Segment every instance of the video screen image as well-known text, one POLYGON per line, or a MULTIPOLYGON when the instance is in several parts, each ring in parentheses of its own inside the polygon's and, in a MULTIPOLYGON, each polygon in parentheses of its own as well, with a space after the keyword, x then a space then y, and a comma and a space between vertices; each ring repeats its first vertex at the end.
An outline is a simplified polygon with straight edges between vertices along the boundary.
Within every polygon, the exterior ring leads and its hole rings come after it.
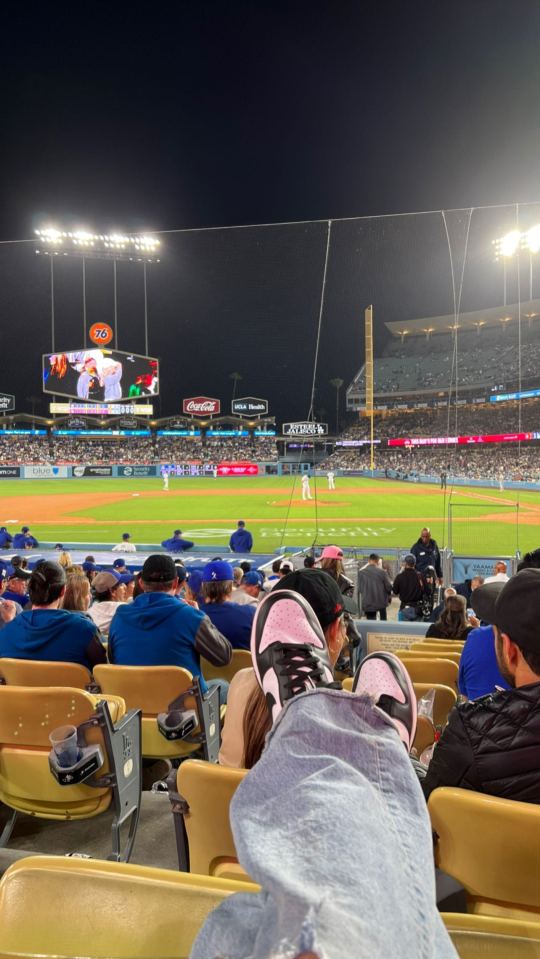
POLYGON ((80 350, 59 352, 43 355, 43 392, 71 397, 93 402, 110 402, 157 395, 159 391, 159 363, 157 359, 137 354, 99 348, 88 348, 80 350))

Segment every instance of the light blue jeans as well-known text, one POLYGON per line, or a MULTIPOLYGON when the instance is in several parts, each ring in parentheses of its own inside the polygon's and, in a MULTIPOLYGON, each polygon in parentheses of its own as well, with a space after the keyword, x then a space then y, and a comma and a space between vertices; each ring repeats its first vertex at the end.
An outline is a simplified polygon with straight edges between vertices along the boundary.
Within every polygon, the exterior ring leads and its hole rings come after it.
POLYGON ((384 713, 373 706, 369 697, 324 688, 307 692, 291 700, 269 734, 263 756, 239 786, 231 806, 231 823, 240 863, 264 891, 257 895, 240 893, 228 898, 209 916, 194 945, 190 959, 292 959, 303 950, 313 951, 322 959, 456 959, 457 955, 436 908, 432 836, 425 800, 403 744, 384 713))

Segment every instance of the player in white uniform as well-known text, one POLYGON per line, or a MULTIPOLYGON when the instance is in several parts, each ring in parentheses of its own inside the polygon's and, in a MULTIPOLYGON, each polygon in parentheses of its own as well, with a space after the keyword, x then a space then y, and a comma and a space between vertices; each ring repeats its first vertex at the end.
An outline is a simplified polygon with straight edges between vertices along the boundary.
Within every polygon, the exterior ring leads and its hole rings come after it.
POLYGON ((163 481, 163 491, 168 491, 169 489, 169 472, 166 468, 162 473, 163 481))
POLYGON ((310 486, 310 482, 308 474, 303 474, 301 482, 302 482, 302 500, 311 500, 312 498, 310 486))
POLYGON ((331 490, 335 490, 335 476, 334 472, 331 470, 327 472, 328 485, 328 489, 331 490))

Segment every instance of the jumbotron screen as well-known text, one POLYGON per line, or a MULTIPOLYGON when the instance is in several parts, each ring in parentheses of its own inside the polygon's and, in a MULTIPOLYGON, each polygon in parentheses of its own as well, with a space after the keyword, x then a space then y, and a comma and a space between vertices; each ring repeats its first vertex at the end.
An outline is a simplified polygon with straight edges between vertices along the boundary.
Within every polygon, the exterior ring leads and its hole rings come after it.
POLYGON ((159 364, 156 358, 130 353, 96 347, 43 355, 43 392, 99 403, 111 403, 127 399, 135 400, 143 397, 156 396, 159 392, 159 364))

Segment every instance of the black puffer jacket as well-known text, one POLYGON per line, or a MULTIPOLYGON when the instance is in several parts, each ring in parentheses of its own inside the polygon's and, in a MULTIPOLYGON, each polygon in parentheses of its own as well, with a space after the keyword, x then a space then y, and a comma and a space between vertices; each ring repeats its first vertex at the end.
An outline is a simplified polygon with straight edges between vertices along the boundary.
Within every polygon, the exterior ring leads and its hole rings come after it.
POLYGON ((435 749, 423 786, 426 797, 438 786, 462 787, 503 798, 540 804, 540 682, 518 688, 497 692, 454 708, 450 714, 448 725, 435 749))

